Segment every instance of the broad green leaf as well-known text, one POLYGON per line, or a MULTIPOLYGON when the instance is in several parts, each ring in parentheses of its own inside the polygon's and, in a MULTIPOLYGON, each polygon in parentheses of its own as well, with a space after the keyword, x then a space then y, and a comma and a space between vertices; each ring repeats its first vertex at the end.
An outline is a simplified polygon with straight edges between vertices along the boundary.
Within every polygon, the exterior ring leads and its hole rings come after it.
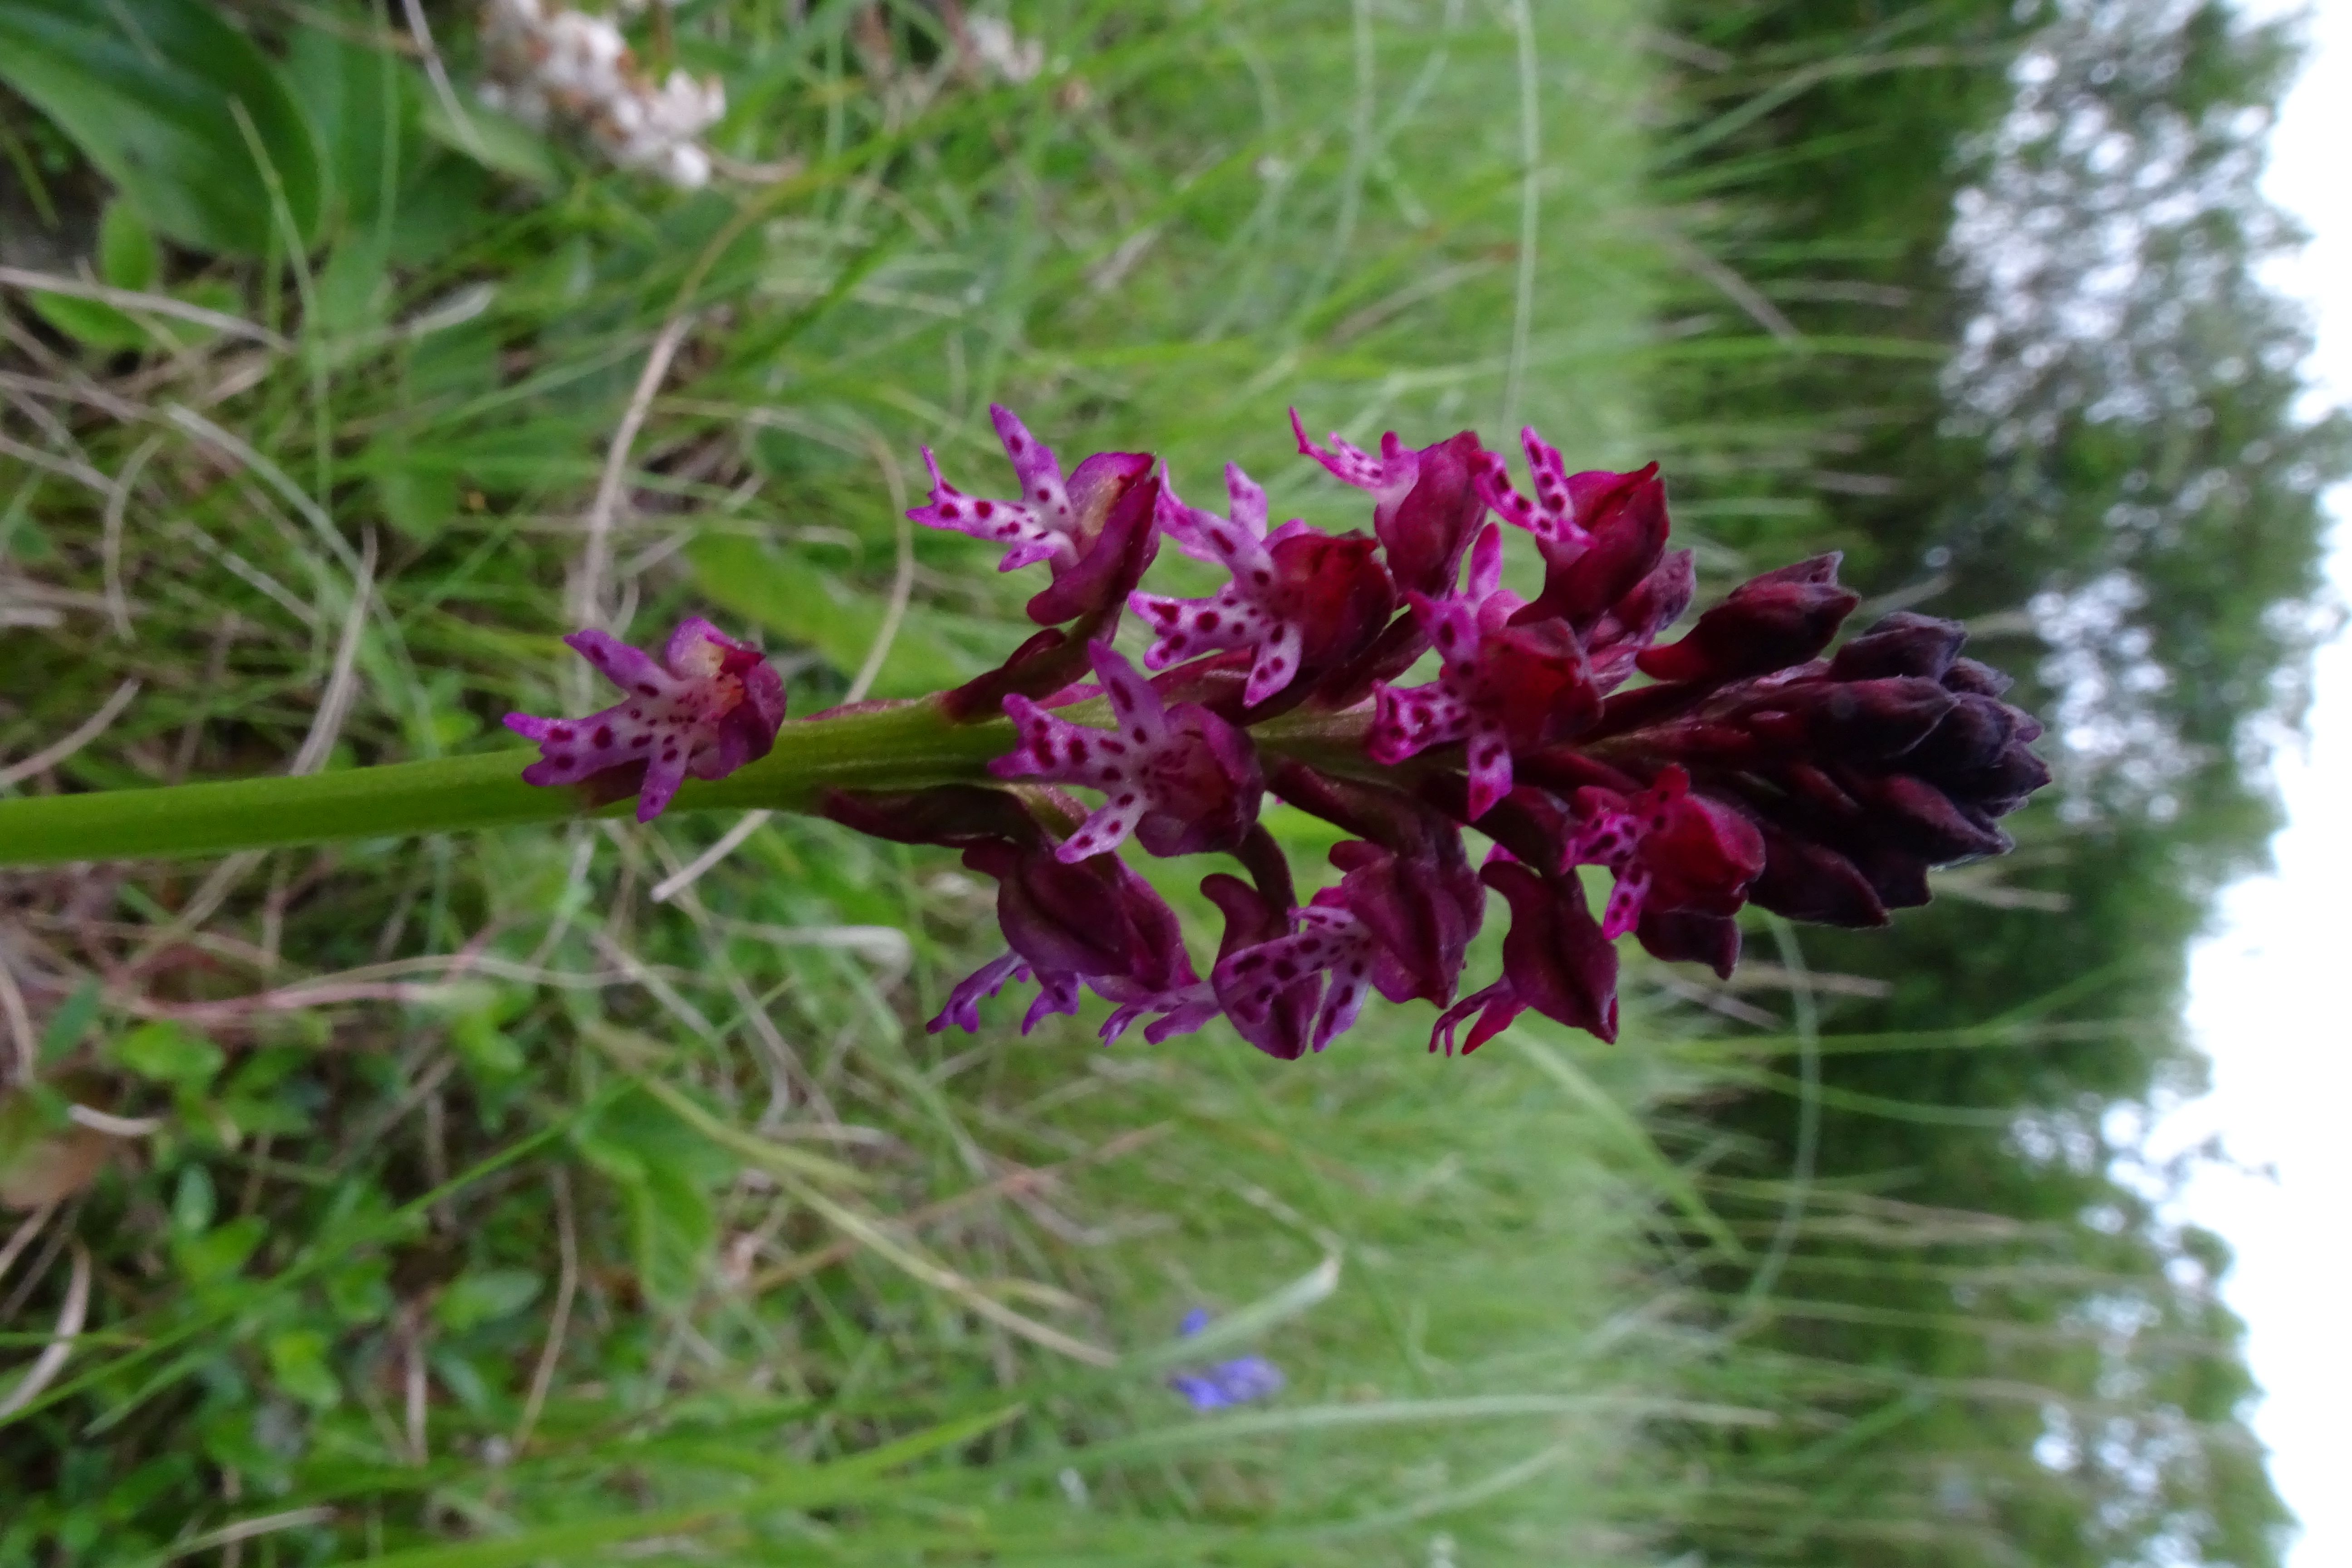
POLYGON ((152 289, 160 270, 160 255, 153 231, 133 205, 119 198, 109 203, 100 220, 98 251, 100 273, 106 282, 117 288, 139 291, 152 289))
POLYGON ((578 1142, 583 1155, 618 1187, 627 1205, 634 1250, 642 1283, 651 1296, 667 1301, 684 1300, 698 1283, 703 1260, 717 1237, 717 1218, 709 1189, 733 1173, 737 1165, 726 1151, 646 1092, 625 1093, 583 1131, 578 1142))
POLYGON ((508 1268, 467 1272, 451 1282, 434 1303, 435 1317, 442 1326, 459 1333, 488 1321, 512 1315, 530 1303, 542 1286, 539 1276, 527 1270, 508 1268))
POLYGON ((389 51, 367 47, 314 26, 301 26, 291 34, 284 68, 289 89, 317 130, 323 153, 321 176, 328 213, 340 216, 346 233, 376 228, 386 215, 386 204, 396 216, 402 189, 415 174, 425 153, 417 123, 418 80, 415 66, 389 51))
POLYGON ((381 1256, 368 1256, 340 1264, 323 1276, 321 1283, 327 1304, 340 1321, 350 1324, 381 1321, 389 1317, 396 1303, 390 1287, 390 1262, 381 1256))
POLYGON ((378 503, 389 522, 402 533, 420 542, 429 542, 442 531, 459 510, 459 486, 457 475, 446 468, 422 466, 393 460, 383 465, 372 479, 378 503))
POLYGON ((194 248, 235 255, 262 255, 280 231, 262 160, 275 173, 294 227, 306 241, 314 236, 321 216, 320 164, 311 128, 268 57, 204 0, 10 0, 0 7, 0 79, 47 113, 112 181, 154 231, 194 248))
POLYGON ((449 1037, 451 1044, 475 1077, 499 1084, 520 1073, 526 1062, 520 1047, 500 1026, 491 1008, 477 1008, 460 1015, 452 1021, 449 1037))
POLYGON ((223 1051, 212 1042, 171 1022, 154 1022, 142 1026, 114 1041, 109 1054, 115 1063, 150 1080, 178 1085, 200 1085, 209 1081, 219 1070, 226 1059, 223 1051))
POLYGON ((106 351, 148 347, 153 341, 150 333, 132 318, 107 304, 67 295, 37 291, 26 296, 34 310, 49 324, 81 343, 106 351))
POLYGON ((474 160, 491 171, 550 189, 559 183, 558 168, 546 139, 515 120, 477 105, 465 105, 463 124, 455 123, 439 102, 427 100, 421 108, 421 123, 426 134, 445 147, 474 160))
POLYGON ((360 333, 383 324, 391 300, 382 239, 371 231, 348 236, 338 244, 314 280, 315 318, 310 325, 331 337, 340 338, 360 333))

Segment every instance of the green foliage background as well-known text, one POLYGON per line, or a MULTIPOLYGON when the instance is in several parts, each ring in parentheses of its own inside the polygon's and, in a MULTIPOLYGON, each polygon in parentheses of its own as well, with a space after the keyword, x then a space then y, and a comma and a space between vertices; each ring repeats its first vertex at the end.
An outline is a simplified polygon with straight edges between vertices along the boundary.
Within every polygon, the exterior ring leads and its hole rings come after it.
MULTIPOLYGON (((730 174, 684 195, 436 94, 404 11, 320 4, 0 0, 0 266, 177 301, 8 288, 0 313, 0 757, 24 758, 141 682, 104 734, 14 788, 108 787, 494 747, 498 714, 583 696, 555 637, 609 440, 658 332, 690 319, 626 466, 614 568, 641 637, 694 608, 765 635, 803 713, 839 698, 877 647, 877 695, 921 691, 992 663, 1014 635, 1019 593, 971 542, 898 524, 921 443, 971 483, 995 470, 986 404, 1010 402, 1063 453, 1149 447, 1195 492, 1239 459, 1293 512, 1336 522, 1351 502, 1293 454, 1281 407, 1360 440, 1532 424, 1591 466, 1664 458, 1709 594, 1798 552, 1840 546, 1866 592, 1970 619, 2000 662, 2034 673, 2033 600, 2128 572, 2184 756, 2168 809, 2087 777, 2022 819, 2021 853, 1874 934, 1752 931, 1747 988, 1633 966, 1620 1046, 1528 1027, 1465 1062, 1425 1058, 1418 1017, 1392 1013, 1312 1064, 1262 1062, 1226 1033, 1102 1050, 1081 1025, 932 1037, 919 1026, 987 946, 986 898, 938 858, 779 820, 669 904, 646 896, 728 826, 691 820, 8 878, 0 940, 43 1080, 0 1103, 0 1179, 104 1143, 54 1124, 54 1092, 164 1123, 26 1221, 0 1290, 0 1400, 84 1283, 83 1331, 66 1367, 0 1422, 0 1563, 588 1561, 630 1552, 734 1561, 2038 1563, 2275 1562, 2283 1516, 2246 1432, 2239 1330, 2211 1292, 2227 1255, 2115 1177, 2106 1112, 2196 1075, 2172 1020, 2182 945, 2217 879, 2258 854, 2269 820, 2235 742, 2300 659, 2322 479, 2346 471, 2343 429, 2290 419, 2298 326, 2249 280, 2272 229, 2245 200, 2153 235, 2229 285, 2179 321, 2157 268, 2134 331, 2196 396, 2132 419, 2093 414, 2118 372, 2062 353, 2013 406, 2045 420, 2022 446, 1953 418, 1955 345, 1984 301, 1946 241, 1956 196, 2000 158, 2065 170, 2064 148, 1994 146, 2029 48, 2130 124, 2191 127, 2188 184, 2250 135, 2229 111, 2273 100, 2287 52, 2214 7, 2137 6, 2121 34, 1990 2, 1037 5, 1012 13, 1052 63, 1018 85, 960 66, 954 7, 701 0, 631 24, 646 62, 724 75, 730 174), (1283 1364, 1291 1388, 1265 1408, 1195 1418, 1159 1384, 1169 1366, 1250 1344, 1283 1364), (2109 526, 2119 499, 2200 497, 2153 534, 2109 526), (1171 1340, 1192 1304, 1225 1311, 1221 1341, 1171 1340)), ((477 68, 471 7, 424 8, 460 93, 477 68)))

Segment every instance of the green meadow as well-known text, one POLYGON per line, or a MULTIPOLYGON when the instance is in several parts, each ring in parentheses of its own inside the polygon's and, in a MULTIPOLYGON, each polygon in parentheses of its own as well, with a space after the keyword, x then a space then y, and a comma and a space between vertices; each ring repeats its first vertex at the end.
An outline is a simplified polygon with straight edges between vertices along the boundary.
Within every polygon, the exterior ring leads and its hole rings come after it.
MULTIPOLYGON (((2085 1094, 2129 1100, 2179 1050, 2164 1015, 2183 916, 2146 915, 2129 951, 2047 973, 2093 836, 2049 804, 2021 817, 2017 868, 1957 872, 1937 908, 1834 941, 1759 920, 1735 985, 1627 952, 1623 1035, 1611 1047, 1531 1016, 1469 1058, 1427 1055, 1428 1011, 1384 1005, 1323 1058, 1265 1060, 1221 1025, 1156 1047, 995 1002, 981 1035, 925 1032, 952 984, 998 950, 989 893, 949 856, 779 816, 704 864, 733 820, 694 816, 0 875, 0 998, 19 1058, 0 1129, 0 1565, 598 1563, 1592 1564, 2107 1563, 2203 1517, 2202 1562, 2271 1563, 2280 1512, 2244 1432, 2237 1329, 2206 1288, 2223 1264, 2139 1212, 2089 1224, 2103 1172, 2042 1179, 2011 1130, 2085 1094), (1248 1352, 1284 1370, 1278 1396, 1198 1414, 1165 1386, 1171 1370, 1248 1352), (2053 1463, 2046 1445, 2105 1422, 2159 1477, 2053 1463), (126 1138, 57 1123, 58 1092, 154 1125, 126 1138)), ((958 5, 688 0, 626 21, 643 62, 724 79, 717 176, 689 192, 483 109, 474 8, 289 0, 0 0, 0 774, 16 794, 113 788, 499 750, 506 711, 572 711, 589 688, 559 638, 600 594, 643 644, 692 613, 765 644, 800 712, 966 679, 1021 640, 1024 584, 976 541, 908 526, 926 446, 967 489, 1003 479, 987 406, 1007 404, 1063 455, 1150 449, 1196 498, 1238 460, 1287 516, 1349 525, 1360 500, 1296 453, 1285 410, 1363 444, 1538 426, 1580 468, 1664 461, 1706 599, 1805 550, 1845 546, 1883 608, 1918 587, 1919 521, 1851 472, 1931 440, 1951 311, 1888 301, 1937 260, 1955 136, 2006 102, 2007 6, 1663 5, 1651 0, 1025 2, 1011 15, 1040 68, 1017 81, 977 60, 958 5)), ((1995 658, 2032 674, 2026 577, 1966 606, 1995 658)), ((1295 817, 1282 832, 1310 880, 1331 835, 1295 817)), ((1207 952, 1214 911, 1155 868, 1207 952)), ((2190 817, 2259 820, 2214 794, 2190 817)))

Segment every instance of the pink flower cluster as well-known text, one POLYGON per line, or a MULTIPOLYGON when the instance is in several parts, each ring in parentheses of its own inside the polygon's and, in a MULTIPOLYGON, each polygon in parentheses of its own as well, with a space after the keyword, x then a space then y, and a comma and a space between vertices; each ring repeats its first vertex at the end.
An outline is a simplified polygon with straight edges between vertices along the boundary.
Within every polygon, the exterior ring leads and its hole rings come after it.
MULTIPOLYGON (((1528 1011, 1614 1038, 1618 938, 1630 933, 1654 955, 1731 972, 1747 903, 1803 920, 1867 926, 1927 897, 1927 870, 2009 847, 1996 822, 2047 781, 2033 720, 2000 700, 2005 679, 1961 655, 1958 625, 1895 614, 1830 651, 1856 601, 1828 555, 1755 577, 1664 643, 1695 595, 1692 553, 1667 551, 1668 510, 1658 470, 1569 472, 1557 449, 1524 431, 1532 496, 1470 432, 1414 450, 1386 436, 1377 455, 1295 428, 1300 452, 1373 499, 1370 533, 1270 524, 1265 490, 1229 466, 1223 513, 1185 504, 1148 454, 1098 453, 1070 472, 1007 411, 995 423, 1021 488, 1018 499, 975 498, 940 478, 913 520, 1004 544, 1003 570, 1044 563, 1052 580, 1027 605, 1040 629, 997 669, 932 700, 951 722, 1011 719, 1015 742, 990 769, 1008 784, 830 796, 827 814, 880 837, 951 847, 994 882, 1008 952, 959 985, 932 1026, 978 1027, 982 1003, 1015 981, 1038 987, 1024 1028, 1095 992, 1111 1005, 1105 1038, 1141 1022, 1153 1042, 1223 1017, 1257 1048, 1287 1059, 1326 1047, 1373 994, 1437 1006, 1431 1048, 1472 1050, 1528 1011), (1152 856, 1224 853, 1240 866, 1201 883, 1225 926, 1205 978, 1184 950, 1175 912, 1116 852, 1130 837, 1152 856), (1349 835, 1329 855, 1338 879, 1302 900, 1258 811, 1267 792, 1349 835), (1171 598, 1139 587, 1162 538, 1228 576, 1208 597, 1171 598), (1463 973, 1493 891, 1509 910, 1498 977, 1463 995, 1463 973), (1544 574, 1532 600, 1503 586, 1507 530, 1530 535, 1544 574), (1128 608, 1150 634, 1140 671, 1112 645, 1128 608), (1602 869, 1611 887, 1597 918, 1578 871, 1602 869), (1433 654, 1435 679, 1408 685, 1407 671, 1433 654), (1474 869, 1462 829, 1492 841, 1474 869)), ((642 818, 656 814, 685 773, 712 778, 768 749, 782 714, 781 689, 756 653, 690 621, 661 666, 593 632, 570 640, 633 696, 585 721, 509 720, 543 745, 531 782, 567 783, 625 768, 643 773, 642 818)))

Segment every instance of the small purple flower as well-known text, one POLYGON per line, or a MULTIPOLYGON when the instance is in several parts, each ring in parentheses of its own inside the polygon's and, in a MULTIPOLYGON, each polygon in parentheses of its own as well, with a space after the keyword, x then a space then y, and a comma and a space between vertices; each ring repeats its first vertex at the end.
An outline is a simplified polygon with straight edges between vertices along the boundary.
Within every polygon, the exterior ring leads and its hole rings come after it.
POLYGON ((511 712, 503 720, 509 729, 539 743, 542 758, 523 770, 523 780, 533 785, 613 784, 612 799, 634 791, 638 794, 637 821, 649 822, 661 814, 687 777, 717 780, 770 752, 786 712, 782 681, 757 647, 728 637, 701 618, 688 618, 672 634, 660 661, 599 629, 583 629, 562 639, 627 696, 610 708, 580 719, 549 719, 511 712))
POLYGON ((1305 1047, 1318 1052, 1354 1022, 1370 993, 1378 948, 1373 933, 1355 913, 1339 905, 1337 889, 1326 889, 1291 917, 1297 929, 1237 950, 1220 960, 1212 975, 1217 995, 1237 1029, 1255 1043, 1271 1035, 1277 1043, 1268 1053, 1295 1058, 1300 1041, 1287 1030, 1276 1031, 1279 1014, 1289 995, 1303 987, 1322 986, 1305 1047))
POLYGON ((1164 489, 1159 524, 1188 555, 1228 569, 1233 580, 1211 597, 1188 600, 1137 592, 1129 605, 1158 634, 1145 656, 1146 667, 1158 671, 1181 659, 1227 649, 1247 650, 1253 658, 1243 701, 1252 707, 1274 698, 1304 672, 1319 672, 1359 654, 1382 628, 1394 606, 1394 593, 1371 540, 1360 534, 1333 537, 1294 519, 1268 534, 1265 493, 1235 465, 1228 465, 1229 518, 1184 505, 1164 489))
POLYGON ((1439 596, 1453 591, 1458 566, 1486 510, 1475 479, 1483 449, 1475 435, 1468 431, 1423 449, 1407 449, 1393 433, 1384 433, 1377 458, 1333 435, 1328 450, 1310 440, 1295 408, 1290 417, 1299 453, 1312 458, 1341 481, 1371 492, 1375 500, 1374 531, 1385 553, 1388 571, 1400 589, 1439 596))
MULTIPOLYGON (((1250 1355, 1202 1367, 1178 1370, 1168 1376, 1167 1384, 1201 1412, 1213 1411, 1268 1397, 1282 1390, 1286 1380, 1278 1367, 1261 1356, 1250 1355)), ((1186 1313, 1179 1332, 1190 1338, 1205 1329, 1213 1318, 1205 1310, 1196 1308, 1186 1313)))
POLYGON ((1467 1055, 1528 1009, 1613 1042, 1618 1030, 1617 953, 1591 915, 1583 891, 1572 874, 1540 875, 1517 860, 1496 859, 1481 868, 1481 879, 1505 896, 1512 910, 1512 923, 1504 942, 1504 977, 1444 1011, 1432 1034, 1431 1049, 1455 1054, 1454 1031, 1460 1021, 1475 1013, 1479 1016, 1461 1051, 1467 1055))
POLYGON ((1467 947, 1483 920, 1484 893, 1465 860, 1456 826, 1410 797, 1373 786, 1344 785, 1294 765, 1280 781, 1285 798, 1369 837, 1344 841, 1330 850, 1330 860, 1344 875, 1283 923, 1261 921, 1252 941, 1233 941, 1233 925, 1212 977, 1214 988, 1238 1030, 1260 1048, 1288 1060, 1307 1050, 1320 1051, 1352 1023, 1372 989, 1392 1002, 1426 998, 1442 1005, 1451 1001, 1467 947))
POLYGON ((1563 848, 1561 868, 1588 864, 1609 868, 1616 879, 1601 927, 1602 938, 1612 941, 1637 928, 1647 908, 1663 912, 1694 912, 1721 917, 1736 913, 1765 860, 1764 843, 1755 826, 1729 808, 1691 792, 1689 775, 1681 766, 1668 764, 1650 788, 1631 795, 1591 785, 1575 792, 1577 826, 1563 848))
POLYGON ((1156 495, 1129 516, 1120 512, 1117 503, 1156 466, 1146 453, 1099 453, 1084 459, 1066 480, 1055 455, 1007 409, 992 404, 991 416, 1020 484, 1021 500, 974 498, 945 481, 929 447, 922 453, 933 480, 930 503, 908 510, 910 520, 1008 545, 998 570, 1012 571, 1041 562, 1049 563, 1055 584, 1034 597, 1028 612, 1039 625, 1051 626, 1122 604, 1156 550, 1156 495))
POLYGON ((974 498, 945 481, 929 447, 923 448, 923 458, 933 481, 931 503, 908 512, 913 521, 1008 545, 998 570, 1010 572, 1043 560, 1066 567, 1077 560, 1079 521, 1055 455, 1007 409, 992 404, 991 416, 1020 482, 1022 498, 1015 500, 974 498))
POLYGON ((1512 754, 1560 740, 1599 714, 1600 703, 1581 647, 1562 622, 1512 623, 1523 602, 1500 584, 1500 531, 1489 524, 1475 542, 1466 590, 1438 600, 1415 593, 1409 599, 1441 657, 1441 678, 1429 685, 1408 689, 1381 684, 1368 748, 1375 761, 1393 764, 1438 745, 1466 742, 1470 818, 1475 821, 1510 793, 1513 780, 1512 754))
POLYGON ((1056 852, 1066 862, 1112 851, 1132 833, 1150 854, 1167 856, 1231 848, 1256 821, 1264 786, 1252 743, 1243 731, 1196 703, 1164 704, 1147 679, 1106 642, 1091 642, 1088 654, 1117 724, 1109 731, 1070 723, 1018 694, 1004 699, 1005 711, 1014 721, 1019 746, 990 766, 1002 778, 1037 778, 1102 791, 1106 799, 1056 852))

